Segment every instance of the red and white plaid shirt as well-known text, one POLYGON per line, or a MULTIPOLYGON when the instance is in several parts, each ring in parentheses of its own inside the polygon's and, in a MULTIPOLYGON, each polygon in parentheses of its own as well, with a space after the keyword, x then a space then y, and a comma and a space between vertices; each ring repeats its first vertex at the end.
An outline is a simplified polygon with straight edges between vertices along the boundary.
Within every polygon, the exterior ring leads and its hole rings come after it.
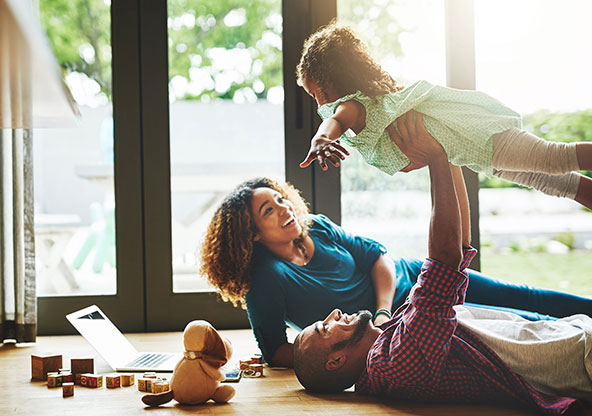
POLYGON ((468 280, 466 269, 477 251, 472 248, 465 248, 463 255, 463 262, 458 270, 432 259, 427 259, 417 280, 406 301, 396 312, 392 319, 381 326, 383 331, 369 351, 366 369, 356 384, 356 392, 399 398, 435 401, 502 403, 516 404, 533 408, 548 414, 562 414, 575 405, 575 399, 563 397, 553 397, 542 394, 529 385, 523 378, 512 371, 495 353, 468 330, 458 325, 454 305, 464 303, 468 280))

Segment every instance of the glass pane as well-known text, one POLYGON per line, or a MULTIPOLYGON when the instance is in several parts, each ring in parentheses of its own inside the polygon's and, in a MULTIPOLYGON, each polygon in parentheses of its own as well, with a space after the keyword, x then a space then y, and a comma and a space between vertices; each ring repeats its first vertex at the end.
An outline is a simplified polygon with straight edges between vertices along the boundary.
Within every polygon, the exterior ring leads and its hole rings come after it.
MULTIPOLYGON (((385 245, 392 256, 409 256, 424 258, 427 252, 427 240, 430 211, 429 180, 427 169, 406 173, 398 173, 391 177, 364 162, 354 149, 341 167, 342 205, 342 225, 350 232, 376 239, 385 245)), ((338 20, 352 26, 368 46, 372 57, 402 85, 408 85, 422 79, 445 86, 444 14, 442 0, 399 0, 395 1, 373 0, 338 0, 338 20)))
POLYGON ((40 16, 54 53, 63 72, 63 76, 81 110, 82 118, 78 128, 38 129, 34 131, 34 171, 37 271, 37 288, 39 296, 109 294, 116 294, 113 164, 113 131, 111 93, 111 77, 110 0, 72 1, 39 0, 40 16))
MULTIPOLYGON (((523 128, 547 140, 566 141, 592 141, 592 56, 588 53, 592 30, 588 18, 592 13, 592 3, 586 0, 571 0, 560 2, 549 0, 480 0, 475 3, 476 67, 477 88, 497 98, 523 115, 523 128), (499 22, 504 22, 502 31, 499 22)), ((552 197, 498 180, 482 177, 480 195, 480 223, 482 247, 482 268, 485 273, 505 279, 558 289, 582 295, 592 295, 592 214, 574 201, 552 197)))
POLYGON ((242 181, 257 176, 267 176, 284 181, 284 132, 283 128, 282 33, 281 0, 216 1, 168 0, 169 73, 173 260, 173 291, 212 291, 203 277, 198 276, 198 249, 214 211, 227 193, 242 181))

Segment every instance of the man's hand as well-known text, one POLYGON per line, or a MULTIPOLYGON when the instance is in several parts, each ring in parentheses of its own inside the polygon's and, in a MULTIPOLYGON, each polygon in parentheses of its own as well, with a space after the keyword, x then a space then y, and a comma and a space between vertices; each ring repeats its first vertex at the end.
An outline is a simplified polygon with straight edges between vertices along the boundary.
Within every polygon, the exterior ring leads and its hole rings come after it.
POLYGON ((441 145, 434 139, 426 129, 423 122, 423 114, 412 110, 397 118, 397 127, 400 133, 399 135, 392 124, 387 128, 387 131, 394 142, 409 159, 411 163, 400 171, 404 172, 409 172, 423 167, 430 164, 434 159, 442 156, 446 156, 445 152, 441 145))
POLYGON ((339 159, 344 160, 349 153, 338 141, 334 141, 323 135, 316 135, 311 141, 311 145, 308 153, 305 159, 300 163, 300 167, 305 168, 315 161, 316 159, 321 167, 325 172, 327 169, 327 159, 334 167, 340 167, 339 159))

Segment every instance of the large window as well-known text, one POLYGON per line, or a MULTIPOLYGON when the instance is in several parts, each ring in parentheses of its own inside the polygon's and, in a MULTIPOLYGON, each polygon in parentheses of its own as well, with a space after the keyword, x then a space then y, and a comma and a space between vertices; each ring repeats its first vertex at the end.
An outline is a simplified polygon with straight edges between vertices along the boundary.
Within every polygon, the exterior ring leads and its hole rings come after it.
MULTIPOLYGON (((589 75, 592 71, 592 56, 581 52, 588 49, 592 31, 587 18, 592 12, 592 4, 584 0, 571 0, 560 2, 549 0, 499 1, 480 0, 475 2, 476 88, 495 97, 522 114, 524 128, 547 140, 568 141, 592 140, 592 80, 589 75)), ((503 181, 481 177, 480 204, 480 220, 482 251, 482 271, 506 279, 563 290, 583 295, 592 295, 592 214, 573 201, 547 196, 539 192, 523 189, 503 181)))

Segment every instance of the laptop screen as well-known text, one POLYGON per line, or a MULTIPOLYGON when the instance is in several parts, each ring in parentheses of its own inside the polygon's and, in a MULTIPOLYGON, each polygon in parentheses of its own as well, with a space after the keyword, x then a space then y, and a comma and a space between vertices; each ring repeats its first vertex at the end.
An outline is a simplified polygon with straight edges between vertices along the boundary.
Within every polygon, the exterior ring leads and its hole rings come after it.
POLYGON ((95 304, 76 312, 71 313, 66 316, 69 321, 103 358, 111 367, 115 368, 130 361, 138 354, 136 350, 123 335, 107 317, 95 304))

